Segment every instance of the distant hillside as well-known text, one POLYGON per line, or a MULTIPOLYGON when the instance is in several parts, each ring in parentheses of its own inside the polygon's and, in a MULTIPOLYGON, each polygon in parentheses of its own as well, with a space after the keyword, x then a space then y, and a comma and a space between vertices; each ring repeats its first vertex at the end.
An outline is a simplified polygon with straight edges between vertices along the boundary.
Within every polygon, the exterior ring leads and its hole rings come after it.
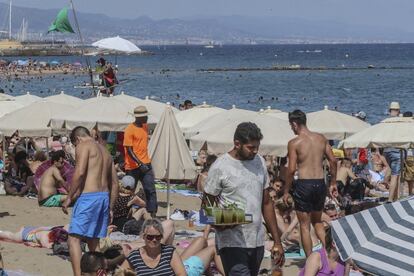
MULTIPOLYGON (((139 17, 135 19, 127 19, 113 18, 105 15, 78 12, 78 16, 82 30, 88 42, 101 38, 114 35, 120 35, 142 43, 205 43, 209 41, 219 41, 223 43, 248 43, 252 42, 265 43, 295 43, 338 42, 414 42, 414 35, 397 29, 350 25, 336 22, 310 21, 301 19, 269 17, 227 16, 208 18, 172 19, 154 20, 148 17, 139 17)), ((20 7, 14 6, 12 19, 13 33, 17 33, 24 17, 29 23, 29 33, 37 33, 38 37, 45 36, 47 28, 54 19, 59 10, 46 10, 20 7)), ((0 25, 0 30, 7 30, 8 5, 0 2, 0 25)), ((76 39, 75 35, 57 35, 58 38, 63 37, 67 39, 76 39)), ((70 11, 70 18, 73 23, 72 13, 70 11)))

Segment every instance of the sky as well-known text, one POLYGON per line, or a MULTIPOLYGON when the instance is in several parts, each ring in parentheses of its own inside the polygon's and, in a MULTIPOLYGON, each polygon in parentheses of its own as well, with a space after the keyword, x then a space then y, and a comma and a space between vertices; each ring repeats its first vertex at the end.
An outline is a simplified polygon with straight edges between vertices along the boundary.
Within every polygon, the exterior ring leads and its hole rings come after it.
MULTIPOLYGON (((114 17, 125 18, 135 18, 141 16, 148 16, 155 19, 174 18, 187 18, 236 15, 285 17, 305 19, 315 21, 331 21, 344 23, 352 25, 381 26, 396 28, 410 32, 414 30, 414 0, 409 0, 73 0, 77 9, 82 12, 101 13, 114 17)), ((70 0, 13 0, 14 5, 30 7, 47 8, 60 8, 68 4, 70 0)), ((9 2, 6 0, 0 0, 2 2, 9 2)))

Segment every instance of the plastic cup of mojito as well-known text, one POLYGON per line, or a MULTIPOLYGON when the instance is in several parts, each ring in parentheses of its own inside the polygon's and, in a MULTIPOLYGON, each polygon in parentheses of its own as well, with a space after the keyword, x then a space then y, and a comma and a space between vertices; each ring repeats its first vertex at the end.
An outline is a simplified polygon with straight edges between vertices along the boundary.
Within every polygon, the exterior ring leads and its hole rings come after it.
POLYGON ((213 216, 213 207, 206 207, 205 210, 205 214, 208 216, 213 216))
POLYGON ((233 218, 234 212, 234 210, 232 209, 223 209, 223 223, 228 224, 230 224, 234 222, 233 218))
POLYGON ((237 223, 244 223, 245 221, 245 211, 242 209, 236 209, 235 211, 236 213, 237 223))
POLYGON ((212 210, 212 214, 215 219, 215 224, 221 224, 223 221, 223 210, 219 208, 213 208, 212 210))

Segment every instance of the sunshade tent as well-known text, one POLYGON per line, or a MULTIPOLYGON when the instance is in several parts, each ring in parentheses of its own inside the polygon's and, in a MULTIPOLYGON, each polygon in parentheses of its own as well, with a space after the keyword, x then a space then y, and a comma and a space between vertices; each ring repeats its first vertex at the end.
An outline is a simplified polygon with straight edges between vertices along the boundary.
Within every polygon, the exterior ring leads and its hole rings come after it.
POLYGON ((6 136, 10 136, 19 130, 19 134, 24 137, 51 137, 52 131, 48 124, 51 118, 59 114, 67 114, 74 113, 75 109, 71 106, 62 104, 52 104, 46 100, 42 100, 19 109, 0 118, 0 131, 6 136))
POLYGON ((414 197, 409 198, 409 199, 365 210, 361 212, 336 220, 332 222, 333 232, 333 237, 340 256, 343 261, 351 259, 355 262, 357 266, 363 270, 375 275, 414 275, 414 197))
POLYGON ((221 126, 213 130, 212 129, 201 132, 197 135, 190 138, 190 147, 195 150, 199 150, 204 143, 207 143, 207 147, 208 151, 217 154, 222 154, 232 149, 234 133, 238 125, 243 122, 253 122, 260 128, 264 138, 261 142, 259 153, 265 155, 286 156, 287 152, 287 144, 294 136, 289 124, 287 121, 282 120, 265 115, 256 113, 255 115, 238 118, 232 122, 221 126))
MULTIPOLYGON (((247 110, 236 108, 234 105, 232 108, 216 114, 200 122, 187 130, 183 131, 186 138, 190 138, 200 133, 221 128, 221 126, 230 123, 243 117, 255 115, 255 112, 247 110)), ((200 145, 195 140, 192 145, 196 148, 201 148, 204 143, 202 140, 200 145)))
POLYGON ((174 113, 168 104, 163 114, 154 131, 148 147, 150 156, 152 161, 152 166, 155 178, 167 180, 167 217, 169 220, 170 212, 170 179, 179 180, 187 180, 194 179, 197 175, 195 165, 181 130, 175 118, 174 113))
POLYGON ((327 139, 334 140, 341 140, 346 138, 371 126, 367 123, 355 117, 346 114, 331 110, 330 111, 326 105, 324 110, 314 112, 307 114, 307 124, 310 130, 323 134, 327 139))
POLYGON ((101 49, 113 50, 116 51, 128 53, 137 53, 141 52, 141 49, 135 45, 135 44, 128 40, 122 38, 118 36, 114 37, 111 37, 100 40, 93 43, 92 46, 97 47, 101 49))
POLYGON ((185 131, 196 125, 202 121, 207 119, 217 114, 221 113, 226 110, 224 109, 209 105, 204 102, 202 105, 196 106, 190 109, 177 113, 176 118, 179 125, 182 131, 185 131))
POLYGON ((414 148, 414 121, 413 117, 407 118, 395 117, 397 118, 390 118, 359 132, 352 136, 340 142, 339 147, 346 148, 358 148, 381 147, 411 148, 414 148))
POLYGON ((123 131, 128 125, 134 121, 133 106, 118 100, 113 97, 101 97, 92 98, 84 101, 84 103, 76 109, 76 112, 61 114, 52 118, 50 122, 52 129, 63 129, 71 130, 78 126, 83 126, 89 129, 96 127, 101 131, 123 131))
POLYGON ((12 100, 3 100, 5 101, 0 101, 0 118, 7 114, 19 109, 25 106, 25 105, 19 102, 12 100))
POLYGON ((26 106, 36 102, 42 100, 42 98, 35 95, 33 95, 29 92, 27 92, 27 93, 23 95, 17 96, 13 99, 18 102, 21 103, 26 106))
POLYGON ((76 107, 80 106, 85 101, 81 99, 76 97, 65 94, 62 90, 60 94, 50 96, 45 98, 48 101, 54 103, 59 103, 69 105, 76 107))

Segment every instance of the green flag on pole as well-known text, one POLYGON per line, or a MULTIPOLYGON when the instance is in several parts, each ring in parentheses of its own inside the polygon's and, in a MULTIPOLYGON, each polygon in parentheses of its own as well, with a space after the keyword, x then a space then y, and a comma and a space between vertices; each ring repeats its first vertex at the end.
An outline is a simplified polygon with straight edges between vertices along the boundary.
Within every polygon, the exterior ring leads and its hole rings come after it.
POLYGON ((67 8, 63 8, 58 14, 56 18, 49 28, 47 33, 52 32, 73 33, 75 33, 69 21, 68 16, 68 12, 67 8))

